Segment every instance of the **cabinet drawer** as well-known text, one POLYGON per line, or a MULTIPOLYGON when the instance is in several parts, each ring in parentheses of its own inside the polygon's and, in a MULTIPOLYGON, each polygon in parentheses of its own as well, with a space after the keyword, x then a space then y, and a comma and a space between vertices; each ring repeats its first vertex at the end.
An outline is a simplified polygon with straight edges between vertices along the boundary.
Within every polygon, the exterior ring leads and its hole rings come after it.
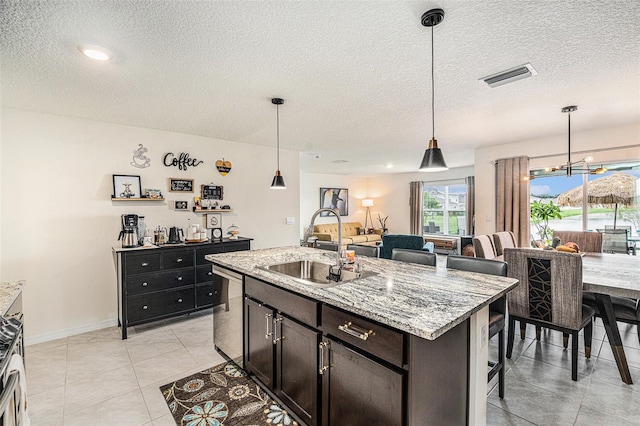
POLYGON ((159 292, 133 296, 127 298, 127 304, 128 322, 133 323, 150 319, 170 314, 194 309, 195 305, 195 292, 193 287, 189 287, 183 289, 163 291, 159 292))
POLYGON ((311 300, 247 276, 245 278, 245 293, 249 296, 262 302, 284 313, 288 316, 314 327, 318 327, 319 323, 319 303, 315 301, 311 300))
POLYGON ((160 269, 161 259, 161 253, 145 253, 147 254, 135 255, 127 254, 125 258, 125 270, 127 274, 135 274, 140 273, 157 271, 160 269))
POLYGON ((209 306, 216 306, 221 304, 222 299, 221 284, 219 283, 217 284, 208 284, 200 285, 196 286, 196 307, 209 306))
POLYGON ((224 244, 224 252, 230 252, 241 251, 250 250, 250 241, 240 241, 236 242, 228 242, 224 244))
POLYGON ((224 245, 219 243, 217 244, 213 243, 204 247, 200 247, 196 249, 196 265, 204 265, 208 264, 211 265, 211 263, 205 259, 205 256, 211 254, 224 253, 224 245))
POLYGON ((141 294, 146 293, 194 284, 194 278, 195 272, 191 269, 181 269, 149 274, 144 274, 134 275, 127 278, 127 285, 126 287, 127 295, 141 294))
POLYGON ((322 329, 324 333, 331 335, 393 364, 402 368, 404 357, 404 334, 398 331, 382 325, 362 318, 354 314, 348 313, 326 305, 322 305, 322 329))
POLYGON ((196 267, 196 283, 212 283, 215 278, 221 279, 221 277, 213 275, 211 263, 209 261, 209 265, 201 266, 196 267))
POLYGON ((162 269, 183 268, 193 266, 194 262, 194 253, 193 249, 188 249, 184 250, 168 251, 162 253, 162 269))

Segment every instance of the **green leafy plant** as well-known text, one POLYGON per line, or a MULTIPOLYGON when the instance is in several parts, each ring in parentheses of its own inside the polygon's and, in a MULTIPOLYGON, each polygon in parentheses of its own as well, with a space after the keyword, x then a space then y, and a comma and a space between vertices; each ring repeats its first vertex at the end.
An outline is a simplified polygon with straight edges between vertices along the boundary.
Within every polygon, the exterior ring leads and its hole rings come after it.
POLYGON ((552 237, 553 233, 553 229, 550 228, 548 222, 552 219, 562 219, 560 207, 551 201, 548 203, 542 203, 538 201, 533 201, 530 208, 531 214, 531 221, 535 226, 541 240, 545 241, 548 244, 552 237))
POLYGON ((386 228, 386 224, 388 217, 389 216, 385 216, 383 219, 379 213, 377 219, 378 220, 380 224, 382 229, 388 229, 386 228))

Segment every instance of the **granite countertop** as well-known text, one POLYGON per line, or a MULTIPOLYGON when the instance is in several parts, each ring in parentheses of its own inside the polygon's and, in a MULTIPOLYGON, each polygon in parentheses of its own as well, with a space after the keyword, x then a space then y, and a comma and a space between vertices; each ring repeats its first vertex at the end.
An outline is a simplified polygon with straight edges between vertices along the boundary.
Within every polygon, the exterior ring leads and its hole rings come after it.
POLYGON ((11 305, 15 300, 18 296, 22 290, 26 282, 22 280, 19 281, 5 282, 0 283, 0 313, 4 316, 11 305))
POLYGON ((278 286, 363 316, 423 338, 434 340, 513 288, 518 284, 517 279, 426 266, 390 260, 357 256, 364 270, 379 273, 374 276, 368 277, 326 288, 321 288, 300 283, 287 276, 257 268, 264 266, 300 260, 312 260, 330 264, 335 261, 336 253, 306 247, 292 246, 257 250, 207 255, 206 259, 219 266, 260 279, 278 286))

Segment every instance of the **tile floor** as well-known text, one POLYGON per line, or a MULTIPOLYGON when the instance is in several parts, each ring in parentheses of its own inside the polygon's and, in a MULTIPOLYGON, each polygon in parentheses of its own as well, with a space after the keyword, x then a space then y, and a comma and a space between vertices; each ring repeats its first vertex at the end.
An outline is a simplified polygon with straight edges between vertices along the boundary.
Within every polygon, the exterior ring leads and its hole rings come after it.
MULTIPOLYGON (((174 422, 159 390, 159 386, 217 364, 224 360, 213 350, 211 310, 130 329, 130 338, 124 341, 120 339, 119 329, 115 327, 27 347, 26 354, 30 414, 33 425, 162 425, 173 426, 174 422)), ((573 382, 570 377, 570 352, 563 350, 561 333, 544 331, 541 342, 535 342, 533 327, 528 330, 528 338, 521 342, 517 330, 513 357, 507 364, 505 399, 501 401, 497 395, 497 387, 489 396, 487 425, 640 425, 640 348, 635 327, 619 324, 632 376, 638 384, 626 385, 620 380, 603 328, 600 322, 595 328, 591 360, 581 357, 579 363, 579 381, 573 382)), ((490 343, 491 353, 498 353, 493 339, 490 343)))

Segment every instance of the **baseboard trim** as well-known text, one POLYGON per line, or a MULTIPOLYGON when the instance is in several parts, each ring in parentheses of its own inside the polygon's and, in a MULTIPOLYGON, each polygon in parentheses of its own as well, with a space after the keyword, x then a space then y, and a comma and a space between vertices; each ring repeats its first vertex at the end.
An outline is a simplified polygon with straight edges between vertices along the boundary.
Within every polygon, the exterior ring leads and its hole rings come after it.
POLYGON ((118 325, 117 319, 110 319, 97 323, 75 327, 62 330, 29 337, 25 337, 25 346, 29 346, 54 340, 94 331, 118 325))

